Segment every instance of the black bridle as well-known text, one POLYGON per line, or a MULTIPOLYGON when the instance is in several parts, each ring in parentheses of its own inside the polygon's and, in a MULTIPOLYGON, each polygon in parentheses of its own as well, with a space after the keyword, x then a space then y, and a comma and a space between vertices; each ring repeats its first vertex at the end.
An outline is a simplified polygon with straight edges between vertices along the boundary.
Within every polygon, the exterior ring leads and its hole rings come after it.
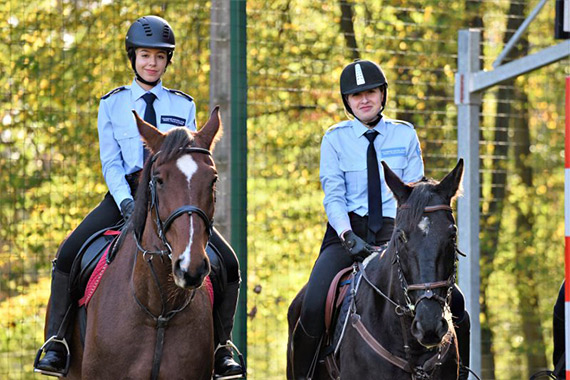
MULTIPOLYGON (((415 310, 420 302, 427 299, 433 299, 440 303, 443 308, 449 307, 451 296, 453 286, 455 282, 457 269, 459 249, 454 241, 454 268, 447 280, 424 283, 413 284, 409 285, 403 272, 400 260, 399 251, 398 247, 395 248, 395 261, 397 265, 399 279, 403 292, 406 305, 399 307, 405 314, 415 317, 415 310), (412 291, 424 291, 416 300, 413 304, 408 293, 412 291), (436 294, 434 290, 439 288, 447 288, 446 296, 442 297, 436 294)), ((453 211, 450 206, 441 204, 442 205, 428 206, 424 208, 424 213, 429 213, 443 210, 452 213, 453 211)), ((403 230, 397 229, 399 243, 407 244, 407 238, 403 230)), ((408 205, 403 205, 399 208, 408 208, 408 205)))
MULTIPOLYGON (((166 249, 164 250, 150 251, 143 248, 139 242, 139 237, 135 236, 135 240, 138 248, 143 254, 143 256, 150 255, 171 255, 172 251, 171 246, 166 237, 166 233, 174 221, 174 220, 183 215, 187 214, 191 215, 195 213, 205 222, 209 240, 213 231, 213 219, 210 219, 202 209, 193 205, 183 205, 170 214, 170 216, 163 222, 159 213, 159 200, 156 189, 156 176, 151 172, 151 180, 149 181, 150 201, 150 208, 155 210, 155 222, 157 229, 157 233, 163 244, 166 249)), ((195 147, 182 148, 186 154, 197 153, 206 154, 211 156, 211 152, 207 149, 195 147)), ((161 151, 151 156, 150 165, 153 165, 161 151)))

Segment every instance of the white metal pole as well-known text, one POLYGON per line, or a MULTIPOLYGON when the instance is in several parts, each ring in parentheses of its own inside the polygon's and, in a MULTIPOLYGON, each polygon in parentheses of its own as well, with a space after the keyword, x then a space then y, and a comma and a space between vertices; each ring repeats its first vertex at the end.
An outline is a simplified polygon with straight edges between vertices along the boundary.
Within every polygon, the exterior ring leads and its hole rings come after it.
POLYGON ((471 320, 470 363, 469 367, 477 374, 481 374, 481 340, 480 307, 479 299, 480 295, 479 234, 479 197, 479 110, 481 103, 481 92, 475 93, 471 91, 471 76, 480 70, 479 54, 480 50, 480 31, 475 29, 460 30, 458 41, 458 69, 455 82, 455 102, 457 106, 458 118, 458 156, 464 158, 465 166, 463 180, 463 196, 458 198, 458 244, 460 249, 467 254, 466 258, 461 257, 459 263, 459 284, 465 296, 466 308, 470 314, 471 320))
POLYGON ((570 75, 566 79, 566 105, 565 109, 566 117, 566 125, 564 139, 564 236, 564 245, 565 277, 566 283, 564 287, 564 316, 565 336, 564 338, 566 347, 565 351, 566 363, 566 380, 570 380, 570 290, 570 75))

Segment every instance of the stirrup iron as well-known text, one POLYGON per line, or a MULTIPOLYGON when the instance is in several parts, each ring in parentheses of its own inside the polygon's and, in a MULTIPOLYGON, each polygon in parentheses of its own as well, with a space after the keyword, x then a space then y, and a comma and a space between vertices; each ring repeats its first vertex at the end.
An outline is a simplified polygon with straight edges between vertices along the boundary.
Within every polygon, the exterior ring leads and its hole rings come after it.
POLYGON ((61 377, 65 377, 68 373, 70 365, 71 358, 71 354, 69 346, 65 338, 59 338, 55 335, 47 340, 40 348, 37 353, 36 357, 34 361, 34 372, 50 376, 61 377), (37 366, 43 353, 46 351, 46 346, 50 343, 57 343, 61 344, 65 347, 67 356, 66 360, 66 364, 64 368, 62 373, 43 370, 37 368, 37 366))
POLYGON ((220 348, 224 347, 229 349, 231 352, 236 354, 240 365, 242 369, 242 373, 240 374, 225 376, 214 375, 213 378, 215 380, 222 380, 243 379, 247 379, 247 373, 244 360, 243 355, 231 340, 229 340, 224 344, 219 344, 215 351, 215 352, 220 348))

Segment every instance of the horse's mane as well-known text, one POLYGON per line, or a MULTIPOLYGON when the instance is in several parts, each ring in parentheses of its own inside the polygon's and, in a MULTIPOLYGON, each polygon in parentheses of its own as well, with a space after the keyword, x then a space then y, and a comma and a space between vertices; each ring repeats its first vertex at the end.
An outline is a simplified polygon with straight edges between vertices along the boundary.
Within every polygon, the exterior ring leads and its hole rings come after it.
POLYGON ((406 207, 405 208, 400 205, 395 221, 397 229, 402 228, 408 231, 414 228, 419 222, 424 213, 425 208, 435 194, 434 189, 439 182, 433 179, 424 177, 420 181, 410 184, 413 189, 405 203, 406 207))
POLYGON ((194 139, 188 128, 178 127, 172 129, 166 133, 164 140, 159 151, 154 153, 149 160, 145 163, 141 176, 135 198, 135 206, 133 214, 131 227, 135 234, 136 238, 140 240, 144 231, 150 200, 149 184, 151 180, 151 163, 154 159, 158 165, 176 159, 186 153, 184 149, 193 145, 194 139))

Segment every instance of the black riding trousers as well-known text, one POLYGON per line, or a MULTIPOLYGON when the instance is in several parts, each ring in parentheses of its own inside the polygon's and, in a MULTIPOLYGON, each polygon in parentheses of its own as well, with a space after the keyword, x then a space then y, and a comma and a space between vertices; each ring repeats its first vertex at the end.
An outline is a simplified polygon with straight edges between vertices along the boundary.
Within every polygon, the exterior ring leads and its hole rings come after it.
POLYGON ((74 260, 80 249, 87 239, 95 233, 101 230, 118 224, 121 220, 122 216, 111 194, 107 192, 102 201, 89 213, 72 233, 67 238, 60 247, 56 263, 56 269, 69 275, 74 260))
MULTIPOLYGON (((326 297, 330 284, 338 272, 343 269, 352 265, 353 260, 343 246, 337 233, 330 224, 327 224, 327 229, 321 246, 321 250, 312 270, 307 286, 300 317, 304 328, 311 336, 321 336, 324 332, 325 327, 324 322, 324 318, 326 302, 326 297)), ((370 243, 376 245, 381 245, 390 240, 394 226, 394 219, 390 218, 383 218, 383 225, 380 231, 376 234, 375 241, 370 243)), ((361 217, 353 213, 349 214, 352 229, 357 235, 366 240, 368 234, 367 221, 367 217, 361 217)))

